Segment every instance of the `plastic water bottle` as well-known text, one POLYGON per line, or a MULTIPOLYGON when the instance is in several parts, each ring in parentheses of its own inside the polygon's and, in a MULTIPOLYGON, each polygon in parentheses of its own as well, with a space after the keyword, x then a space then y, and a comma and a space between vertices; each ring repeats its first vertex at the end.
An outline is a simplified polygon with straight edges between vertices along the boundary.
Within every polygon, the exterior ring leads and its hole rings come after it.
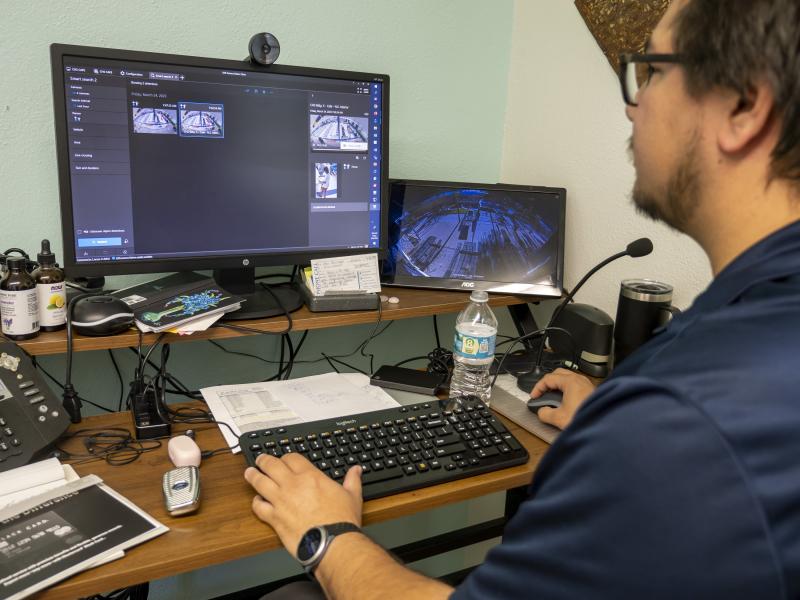
POLYGON ((456 322, 453 357, 454 365, 451 380, 449 397, 455 399, 466 396, 475 396, 488 404, 491 392, 491 381, 490 368, 493 361, 497 330, 497 320, 488 304, 488 293, 483 291, 473 291, 470 297, 471 303, 459 313, 456 322))

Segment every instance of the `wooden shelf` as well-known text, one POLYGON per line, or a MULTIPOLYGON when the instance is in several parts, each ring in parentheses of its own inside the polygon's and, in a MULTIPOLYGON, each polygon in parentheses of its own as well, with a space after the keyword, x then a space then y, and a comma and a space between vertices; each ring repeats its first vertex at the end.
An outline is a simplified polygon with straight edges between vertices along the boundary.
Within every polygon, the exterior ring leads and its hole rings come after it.
MULTIPOLYGON (((407 288, 390 288, 383 293, 399 297, 400 302, 396 304, 383 303, 381 311, 381 321, 396 320, 459 312, 468 302, 470 295, 466 292, 414 289, 407 288)), ((292 331, 298 331, 370 323, 375 323, 378 319, 379 311, 310 312, 305 306, 292 314, 292 331)), ((74 351, 83 351, 133 347, 138 345, 138 332, 133 329, 115 336, 99 337, 74 336, 74 351)), ((44 332, 34 339, 17 343, 30 355, 52 355, 66 352, 66 335, 64 331, 44 332)), ((166 341, 170 343, 207 339, 222 339, 255 334, 221 327, 213 327, 207 331, 194 333, 190 336, 169 335, 166 341)), ((266 332, 274 333, 283 331, 287 324, 285 316, 249 321, 236 321, 232 324, 266 332)), ((506 306, 538 301, 535 297, 492 294, 488 303, 494 307, 506 306)), ((149 345, 156 340, 158 334, 144 334, 143 343, 149 345)))

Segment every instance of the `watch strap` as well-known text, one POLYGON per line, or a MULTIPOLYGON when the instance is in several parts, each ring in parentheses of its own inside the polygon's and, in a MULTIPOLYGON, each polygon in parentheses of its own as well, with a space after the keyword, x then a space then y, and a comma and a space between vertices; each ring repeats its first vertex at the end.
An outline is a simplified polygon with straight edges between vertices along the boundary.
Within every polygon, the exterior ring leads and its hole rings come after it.
POLYGON ((338 523, 330 524, 324 526, 330 536, 334 536, 349 532, 362 532, 361 528, 352 523, 348 522, 342 522, 338 523))
POLYGON ((350 532, 355 532, 364 533, 359 526, 349 522, 339 522, 336 523, 318 526, 319 529, 325 530, 326 534, 322 541, 323 546, 313 562, 303 565, 304 570, 309 577, 314 577, 314 571, 326 554, 334 538, 342 534, 350 532))

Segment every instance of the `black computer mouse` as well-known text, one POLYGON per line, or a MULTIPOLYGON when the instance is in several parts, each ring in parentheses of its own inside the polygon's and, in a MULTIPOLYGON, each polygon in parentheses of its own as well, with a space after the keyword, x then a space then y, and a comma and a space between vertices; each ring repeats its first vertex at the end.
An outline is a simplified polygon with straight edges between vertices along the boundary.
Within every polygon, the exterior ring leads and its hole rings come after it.
POLYGON ((98 295, 82 298, 76 302, 72 310, 72 326, 75 331, 83 335, 92 336, 102 336, 115 335, 131 327, 134 323, 134 315, 132 309, 120 299, 107 295, 98 295))
POLYGON ((537 414, 540 408, 547 406, 547 407, 556 408, 560 407, 562 402, 562 393, 559 391, 552 390, 543 393, 539 398, 531 398, 527 403, 529 410, 537 414))

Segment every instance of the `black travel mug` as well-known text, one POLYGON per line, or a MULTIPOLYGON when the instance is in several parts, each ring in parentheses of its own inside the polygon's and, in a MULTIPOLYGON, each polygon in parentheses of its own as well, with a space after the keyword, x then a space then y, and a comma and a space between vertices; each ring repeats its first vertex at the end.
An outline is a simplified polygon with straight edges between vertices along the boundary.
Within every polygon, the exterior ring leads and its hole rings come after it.
POLYGON ((655 330, 662 326, 674 315, 680 313, 680 310, 672 306, 673 287, 668 284, 648 279, 628 279, 621 282, 614 332, 614 366, 618 365, 629 355, 653 336, 655 330))

